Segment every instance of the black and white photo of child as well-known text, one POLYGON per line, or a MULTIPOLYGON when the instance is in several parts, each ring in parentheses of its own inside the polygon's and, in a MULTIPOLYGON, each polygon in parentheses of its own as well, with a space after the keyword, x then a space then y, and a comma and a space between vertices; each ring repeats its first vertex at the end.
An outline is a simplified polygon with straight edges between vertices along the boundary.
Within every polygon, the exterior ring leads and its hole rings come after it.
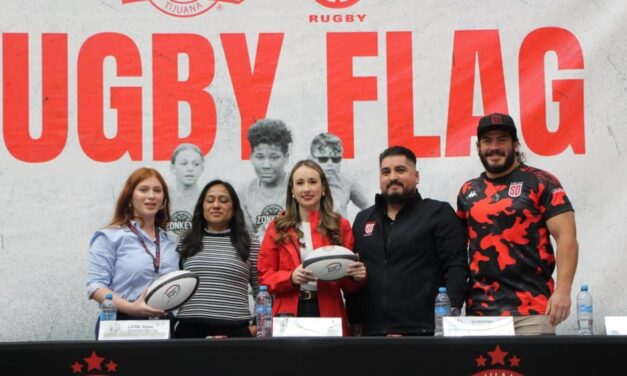
POLYGON ((320 165, 324 171, 327 177, 333 197, 334 209, 344 217, 348 219, 348 206, 351 201, 359 210, 364 209, 370 205, 366 192, 360 184, 351 176, 345 173, 341 173, 340 170, 343 153, 343 146, 341 140, 338 136, 331 133, 320 133, 312 139, 310 147, 310 157, 320 165))
POLYGON ((289 149, 292 142, 292 134, 283 121, 272 119, 261 119, 256 122, 248 129, 247 136, 251 151, 250 159, 256 176, 244 189, 241 195, 242 199, 242 205, 249 229, 262 241, 268 223, 272 221, 285 208, 285 198, 288 180, 287 166, 289 158, 289 149))
POLYGON ((184 234, 191 226, 191 222, 193 210, 200 191, 197 183, 200 176, 204 170, 204 157, 199 147, 193 144, 187 143, 182 143, 175 148, 172 154, 170 164, 170 172, 175 176, 175 184, 171 190, 171 221, 167 229, 180 236, 184 234))

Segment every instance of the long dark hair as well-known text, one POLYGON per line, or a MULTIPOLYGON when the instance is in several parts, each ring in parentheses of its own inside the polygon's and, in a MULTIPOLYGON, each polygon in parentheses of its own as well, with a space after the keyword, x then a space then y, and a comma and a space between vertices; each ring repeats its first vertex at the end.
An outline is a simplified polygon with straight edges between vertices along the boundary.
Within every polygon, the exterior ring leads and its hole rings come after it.
POLYGON ((113 217, 109 226, 127 226, 132 219, 142 220, 134 217, 134 210, 131 205, 134 190, 141 182, 149 178, 154 177, 161 183, 164 195, 163 206, 156 214, 155 219, 155 226, 165 229, 170 220, 170 201, 167 184, 159 172, 154 168, 141 167, 133 172, 127 179, 123 188, 118 197, 113 217))
POLYGON ((233 209, 233 215, 229 223, 231 242, 237 251, 243 261, 247 261, 249 257, 251 240, 250 235, 246 227, 243 212, 241 208, 240 201, 234 188, 230 183, 220 180, 212 180, 204 186, 199 196, 195 206, 190 230, 183 237, 179 250, 180 255, 184 259, 192 256, 199 252, 202 248, 202 241, 207 225, 203 212, 203 206, 207 192, 212 187, 216 185, 223 185, 227 190, 231 198, 233 209))
POLYGON ((329 184, 325 174, 321 167, 315 162, 311 160, 301 160, 295 164, 291 171, 286 194, 286 206, 285 213, 275 218, 275 227, 278 233, 276 241, 286 241, 289 237, 289 230, 291 229, 295 231, 299 239, 304 235, 297 225, 301 222, 298 202, 293 197, 292 191, 294 183, 293 176, 297 169, 304 166, 313 169, 319 174, 321 182, 324 188, 320 204, 320 219, 316 230, 325 236, 335 245, 343 245, 340 227, 340 216, 333 211, 333 200, 329 184))

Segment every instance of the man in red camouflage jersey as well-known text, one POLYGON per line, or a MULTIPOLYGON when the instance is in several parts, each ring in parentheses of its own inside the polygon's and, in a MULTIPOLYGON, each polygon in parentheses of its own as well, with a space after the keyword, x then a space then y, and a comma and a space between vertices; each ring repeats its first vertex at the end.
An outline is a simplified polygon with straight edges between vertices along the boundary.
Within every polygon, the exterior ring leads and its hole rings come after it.
POLYGON ((480 176, 465 183, 460 190, 457 201, 457 215, 465 222, 468 232, 470 273, 468 297, 466 309, 468 315, 487 316, 513 316, 516 335, 555 334, 555 327, 569 316, 571 304, 571 288, 576 268, 578 256, 574 210, 559 181, 550 173, 524 164, 520 154, 520 146, 515 125, 511 117, 505 114, 494 113, 481 118, 477 130, 477 151, 485 170, 480 176), (553 280, 552 275, 557 265, 557 284, 553 280), (556 245, 555 253, 549 236, 554 238, 556 245))

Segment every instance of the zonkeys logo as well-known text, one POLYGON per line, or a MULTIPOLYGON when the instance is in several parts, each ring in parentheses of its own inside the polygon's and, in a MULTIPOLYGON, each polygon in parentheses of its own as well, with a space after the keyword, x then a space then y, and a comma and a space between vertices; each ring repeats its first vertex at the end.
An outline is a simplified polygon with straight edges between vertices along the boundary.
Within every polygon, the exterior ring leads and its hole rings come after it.
POLYGON ((207 12, 220 3, 240 4, 245 0, 122 0, 123 5, 137 2, 148 1, 159 10, 169 15, 177 17, 192 17, 207 12))

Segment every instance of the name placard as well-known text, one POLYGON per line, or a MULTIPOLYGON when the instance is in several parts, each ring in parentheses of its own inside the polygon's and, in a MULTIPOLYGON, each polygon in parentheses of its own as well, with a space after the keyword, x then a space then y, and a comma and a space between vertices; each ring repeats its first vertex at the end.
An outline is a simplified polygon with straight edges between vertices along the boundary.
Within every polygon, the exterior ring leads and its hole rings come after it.
POLYGON ((443 330, 444 336, 515 336, 513 317, 489 317, 467 316, 461 317, 444 317, 443 322, 443 330))
POLYGON ((121 320, 119 321, 101 321, 98 336, 98 340, 139 340, 162 339, 170 339, 170 320, 121 320))
POLYGON ((607 335, 627 335, 627 316, 607 316, 603 319, 605 319, 605 327, 607 335))
POLYGON ((341 318, 324 318, 294 317, 275 317, 273 320, 273 337, 315 337, 342 336, 342 325, 341 318))

